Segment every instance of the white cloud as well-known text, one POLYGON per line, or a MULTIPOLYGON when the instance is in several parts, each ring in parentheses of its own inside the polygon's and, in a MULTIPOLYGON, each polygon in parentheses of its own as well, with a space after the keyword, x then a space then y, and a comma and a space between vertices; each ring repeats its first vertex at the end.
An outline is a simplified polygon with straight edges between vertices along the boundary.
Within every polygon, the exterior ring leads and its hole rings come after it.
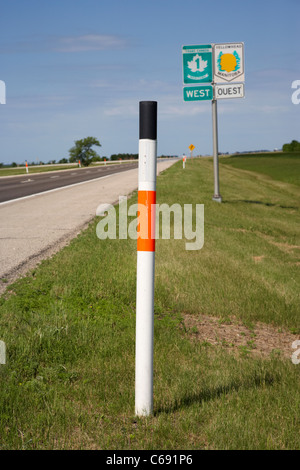
POLYGON ((99 35, 91 34, 75 36, 42 36, 34 35, 30 37, 14 43, 4 44, 6 43, 0 45, 0 53, 37 53, 53 51, 65 53, 72 52, 80 52, 95 51, 123 49, 128 43, 127 39, 118 35, 109 35, 101 34, 99 35))
POLYGON ((269 105, 265 104, 267 105, 255 106, 251 109, 258 112, 259 111, 263 113, 272 114, 277 113, 275 114, 280 116, 281 113, 285 113, 290 111, 290 107, 288 106, 284 106, 278 105, 280 106, 274 105, 269 105))
POLYGON ((42 110, 47 110, 60 107, 58 108, 64 107, 71 103, 76 99, 76 95, 30 95, 26 96, 24 95, 16 96, 17 95, 10 97, 10 109, 23 109, 27 110, 31 109, 42 110))
POLYGON ((119 36, 115 35, 96 35, 91 34, 87 35, 67 37, 63 37, 59 39, 59 43, 54 49, 60 52, 76 52, 95 51, 111 49, 119 49, 125 47, 127 43, 125 39, 119 36))
POLYGON ((105 116, 123 116, 129 118, 138 117, 139 110, 138 105, 139 101, 146 100, 151 100, 158 101, 158 110, 159 118, 165 120, 194 116, 208 112, 208 105, 202 104, 200 107, 199 104, 185 103, 180 95, 173 95, 165 96, 161 95, 157 96, 144 97, 140 96, 136 96, 131 99, 120 99, 117 101, 114 100, 109 103, 106 103, 105 108, 102 108, 102 111, 105 116))

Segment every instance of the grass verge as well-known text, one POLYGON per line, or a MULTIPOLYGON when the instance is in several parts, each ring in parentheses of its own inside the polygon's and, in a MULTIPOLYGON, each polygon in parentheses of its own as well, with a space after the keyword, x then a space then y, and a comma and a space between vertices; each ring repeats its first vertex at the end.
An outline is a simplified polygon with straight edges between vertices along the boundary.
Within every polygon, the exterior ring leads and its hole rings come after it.
MULTIPOLYGON (((77 165, 69 165, 63 166, 54 164, 49 166, 29 166, 29 174, 43 173, 48 172, 66 170, 80 170, 77 165)), ((0 168, 0 178, 4 176, 24 175, 25 176, 27 175, 26 170, 24 165, 23 167, 11 168, 0 168)), ((92 164, 88 167, 102 167, 105 163, 99 164, 92 164)), ((121 164, 118 162, 110 162, 109 165, 121 164)), ((128 162, 122 162, 123 164, 128 162)), ((86 167, 82 167, 83 169, 86 167)))
POLYGON ((243 156, 237 155, 225 158, 221 158, 221 163, 233 166, 235 168, 245 169, 244 170, 257 172, 276 180, 285 182, 300 186, 300 154, 296 153, 283 153, 250 154, 244 154, 243 156))
MULTIPOLYGON (((228 349, 223 343, 215 344, 198 338, 185 322, 185 317, 213 316, 223 322, 238 320, 251 329, 259 321, 293 333, 296 341, 299 337, 299 298, 297 288, 299 284, 299 188, 291 184, 261 179, 229 166, 220 166, 221 193, 225 203, 219 204, 212 201, 212 161, 208 159, 187 161, 185 171, 180 162, 163 173, 158 179, 157 203, 203 203, 205 207, 205 244, 201 251, 185 251, 184 240, 157 240, 155 301, 154 415, 142 420, 134 416, 135 277, 136 273, 136 243, 132 240, 98 240, 96 236, 97 219, 67 247, 10 287, 0 300, 0 338, 7 344, 7 365, 0 365, 0 449, 295 449, 300 447, 299 428, 300 405, 299 392, 299 365, 295 365, 278 351, 271 352, 268 357, 251 354, 251 348, 228 349)), ((130 202, 137 202, 135 193, 130 202)))
MULTIPOLYGON (((43 173, 48 172, 60 170, 64 170, 77 169, 78 167, 73 165, 63 166, 51 165, 53 166, 45 166, 47 167, 41 166, 33 166, 29 167, 29 174, 43 173)), ((1 168, 0 171, 0 177, 6 176, 23 175, 27 175, 25 166, 21 167, 13 168, 1 168)))

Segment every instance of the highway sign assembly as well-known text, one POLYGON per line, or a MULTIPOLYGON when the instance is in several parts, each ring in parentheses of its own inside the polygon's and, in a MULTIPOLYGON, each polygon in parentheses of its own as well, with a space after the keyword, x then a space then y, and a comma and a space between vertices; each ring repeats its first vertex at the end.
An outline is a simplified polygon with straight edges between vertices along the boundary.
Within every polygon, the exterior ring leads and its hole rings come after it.
POLYGON ((183 46, 182 50, 183 56, 183 84, 192 84, 207 83, 212 82, 212 45, 197 45, 193 46, 183 46))
POLYGON ((235 83, 238 82, 244 82, 245 77, 244 68, 244 43, 227 43, 223 44, 216 44, 192 46, 182 46, 183 60, 183 83, 194 86, 183 86, 183 97, 184 101, 200 101, 211 100, 212 104, 213 138, 214 187, 214 195, 212 199, 218 202, 222 202, 222 198, 219 192, 218 140, 217 103, 218 99, 239 98, 244 97, 244 83, 235 83), (198 84, 205 84, 200 86, 198 84))

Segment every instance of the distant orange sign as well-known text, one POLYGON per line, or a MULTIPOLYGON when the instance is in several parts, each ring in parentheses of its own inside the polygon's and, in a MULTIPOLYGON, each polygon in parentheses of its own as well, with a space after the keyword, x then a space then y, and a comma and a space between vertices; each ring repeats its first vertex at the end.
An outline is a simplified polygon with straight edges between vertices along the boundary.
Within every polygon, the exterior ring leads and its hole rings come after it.
POLYGON ((195 147, 192 143, 189 147, 190 151, 192 151, 196 148, 195 147))

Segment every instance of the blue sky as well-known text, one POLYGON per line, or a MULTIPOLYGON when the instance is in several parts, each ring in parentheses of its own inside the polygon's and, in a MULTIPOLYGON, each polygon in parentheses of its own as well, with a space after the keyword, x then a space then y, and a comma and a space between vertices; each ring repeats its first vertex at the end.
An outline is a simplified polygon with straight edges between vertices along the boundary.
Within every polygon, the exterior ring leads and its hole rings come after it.
POLYGON ((300 78, 300 36, 299 32, 300 0, 294 0, 217 0, 213 2, 201 0, 51 0, 12 0, 0 3, 0 79, 6 83, 6 105, 0 105, 0 162, 45 161, 66 157, 75 140, 91 135, 97 137, 103 146, 98 150, 101 156, 117 153, 138 153, 138 103, 142 100, 158 100, 158 154, 188 154, 188 145, 195 144, 195 154, 212 154, 212 115, 210 102, 184 102, 182 96, 182 45, 239 42, 245 42, 245 99, 218 100, 219 150, 226 152, 281 148, 283 144, 294 139, 300 140, 299 119, 300 107, 291 102, 291 83, 300 78))

